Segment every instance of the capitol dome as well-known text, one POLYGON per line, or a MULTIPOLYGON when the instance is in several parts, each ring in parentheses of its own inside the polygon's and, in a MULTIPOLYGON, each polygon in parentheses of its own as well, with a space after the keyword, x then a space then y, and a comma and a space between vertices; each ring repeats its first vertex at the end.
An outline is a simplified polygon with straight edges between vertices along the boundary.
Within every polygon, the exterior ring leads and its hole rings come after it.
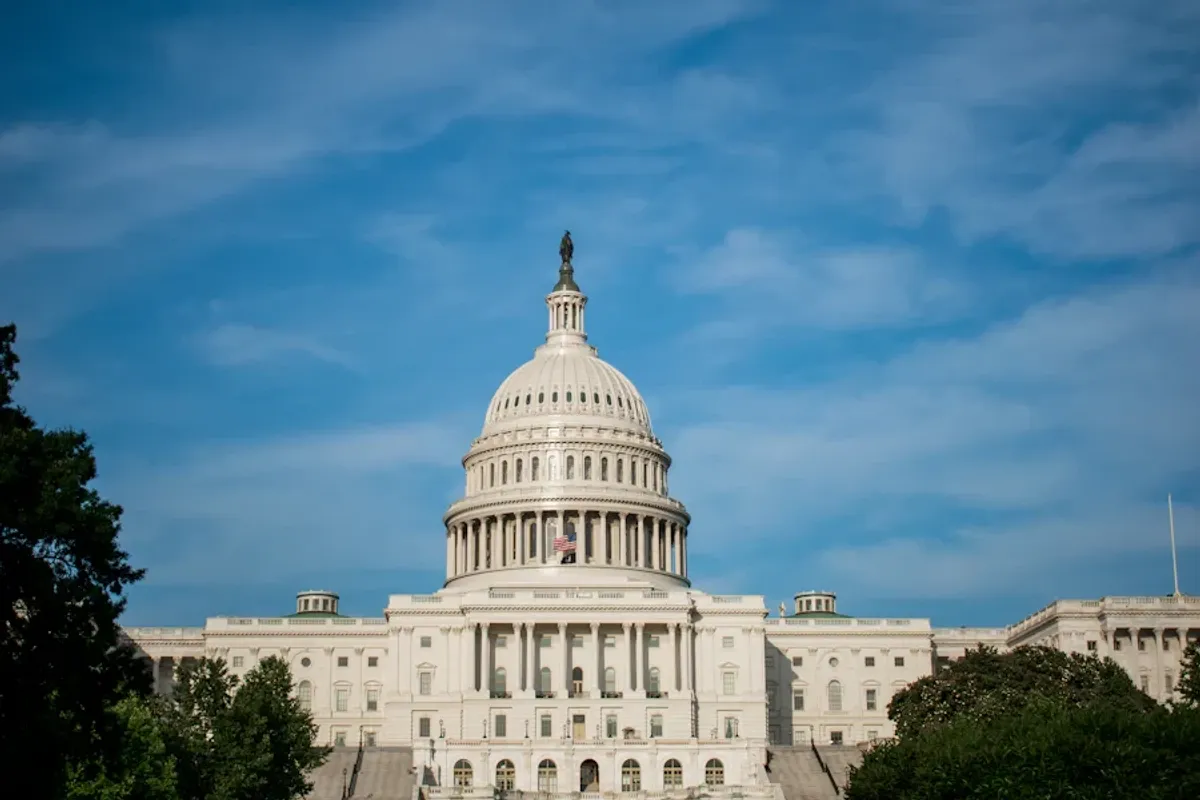
POLYGON ((501 384, 488 405, 482 430, 463 459, 466 481, 464 497, 451 505, 444 517, 447 529, 447 586, 467 588, 525 581, 562 581, 641 582, 659 586, 686 585, 686 526, 690 520, 682 503, 668 496, 670 458, 652 431, 649 410, 634 384, 616 368, 601 359, 588 341, 585 326, 587 299, 574 280, 573 245, 564 235, 559 280, 547 298, 548 332, 532 358, 512 372, 501 384))

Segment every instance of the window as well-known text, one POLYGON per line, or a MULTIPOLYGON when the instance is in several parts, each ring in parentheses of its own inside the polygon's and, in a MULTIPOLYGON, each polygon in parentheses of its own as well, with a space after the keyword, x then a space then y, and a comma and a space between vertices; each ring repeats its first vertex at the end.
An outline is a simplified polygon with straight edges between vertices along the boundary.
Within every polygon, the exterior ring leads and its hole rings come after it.
POLYGON ((865 694, 866 710, 871 711, 877 710, 877 690, 872 688, 873 689, 867 689, 865 694))
POLYGON ((460 759, 455 762, 453 769, 453 782, 456 787, 468 787, 472 785, 473 779, 473 770, 471 764, 464 759, 460 759))
POLYGON ((573 480, 575 476, 575 461, 574 456, 568 455, 566 458, 566 480, 573 480))
POLYGON ((343 712, 348 711, 349 689, 344 687, 340 687, 335 690, 335 710, 339 712, 343 712))
POLYGON ((426 649, 431 648, 432 644, 432 640, 430 636, 420 636, 420 648, 426 649))
POLYGON ((566 400, 567 404, 572 402, 573 394, 569 389, 566 393, 566 400))
POLYGON ((730 649, 734 647, 734 636, 723 636, 722 639, 722 647, 726 649, 730 649))
POLYGON ((378 707, 379 689, 372 687, 366 690, 366 711, 377 711, 378 707))
POLYGON ((600 481, 608 481, 608 461, 607 457, 602 457, 600 463, 600 481))
POLYGON ((738 737, 738 719, 735 717, 726 717, 724 720, 724 738, 729 739, 733 739, 738 737))
POLYGON ((637 459, 630 459, 630 481, 629 481, 631 485, 637 485, 637 459))
POLYGON ((621 792, 636 792, 641 790, 640 766, 636 760, 628 759, 623 762, 621 769, 621 792))
POLYGON ((663 782, 664 788, 669 787, 678 787, 682 785, 682 768, 680 762, 675 759, 670 759, 664 764, 663 771, 663 782))
POLYGON ((367 666, 370 668, 374 668, 378 666, 378 656, 368 656, 368 662, 367 666))
POLYGON ((1149 684, 1149 676, 1144 674, 1140 676, 1140 686, 1142 691, 1148 693, 1150 689, 1149 684))
POLYGON ((905 660, 903 656, 898 656, 894 658, 894 667, 905 667, 905 660))
POLYGON ((616 482, 620 483, 623 482, 623 471, 624 463, 623 459, 618 459, 616 467, 616 482))
POLYGON ((1173 682, 1173 676, 1169 673, 1164 674, 1164 689, 1165 693, 1169 694, 1173 693, 1174 689, 1173 682))
POLYGON ((422 671, 419 675, 419 694, 425 696, 432 695, 432 672, 428 671, 422 671))
POLYGON ((537 786, 539 792, 545 792, 549 793, 557 791, 557 771, 555 763, 549 759, 543 759, 538 766, 537 786))
POLYGON ((609 695, 615 695, 617 691, 616 684, 616 672, 614 667, 606 667, 604 673, 604 692, 609 695))
POLYGON ((301 682, 298 686, 297 695, 300 707, 305 710, 311 710, 312 704, 312 684, 306 680, 301 682))
POLYGON ((552 737, 552 717, 548 714, 541 714, 539 721, 539 735, 544 738, 552 737))
POLYGON ((865 659, 865 667, 875 667, 875 658, 872 656, 866 656, 865 659))
POLYGON ((728 695, 732 695, 736 694, 736 673, 732 671, 726 671, 722 673, 722 680, 723 694, 728 695))
POLYGON ((244 656, 232 656, 232 666, 235 668, 240 668, 244 666, 244 656))
POLYGON ((523 459, 519 458, 515 460, 515 483, 521 483, 523 476, 523 459))
POLYGON ((572 696, 581 696, 583 693, 583 671, 581 667, 574 667, 572 670, 572 696))
POLYGON ((495 482, 495 463, 489 465, 489 486, 494 486, 495 482))
POLYGON ((505 668, 500 667, 493 670, 492 691, 494 697, 505 697, 507 693, 506 685, 507 681, 505 668))
POLYGON ((605 723, 605 733, 607 738, 614 739, 617 737, 618 727, 618 720, 616 714, 610 714, 606 716, 605 723))
POLYGON ((308 668, 311 664, 311 660, 307 657, 301 658, 301 666, 308 668))
POLYGON ((656 648, 660 647, 660 637, 657 635, 652 635, 648 637, 648 648, 656 648))
POLYGON ((1121 640, 1114 638, 1113 643, 1113 651, 1121 651, 1121 640))
POLYGON ((1087 651, 1095 652, 1097 649, 1097 640, 1088 640, 1086 644, 1087 651))
POLYGON ((830 735, 830 740, 832 745, 843 745, 843 733, 840 731, 832 731, 830 735))
POLYGON ((367 730, 363 732, 363 747, 376 747, 376 735, 374 730, 367 730))
POLYGON ((801 712, 805 710, 805 697, 803 689, 793 691, 793 711, 801 711, 801 712))
POLYGON ((418 721, 418 736, 424 738, 431 738, 431 719, 428 717, 421 717, 418 721))
POLYGON ((334 735, 334 747, 346 747, 346 731, 337 731, 334 735))
POLYGON ((531 460, 530 473, 530 477, 532 481, 537 481, 539 478, 539 458, 534 456, 531 460))
POLYGON ((348 656, 339 656, 337 659, 337 666, 340 668, 348 667, 348 656))
POLYGON ((588 456, 584 458, 584 472, 583 476, 585 480, 592 480, 592 458, 588 456))
POLYGON ((508 462, 504 461, 501 465, 501 481, 502 485, 508 483, 508 462))
POLYGON ((650 738, 661 738, 663 735, 663 716, 660 714, 652 714, 650 720, 650 738))
POLYGON ((878 737, 878 731, 874 729, 868 729, 866 732, 869 741, 875 741, 878 737))
POLYGON ((660 693, 660 670, 656 667, 652 667, 649 672, 647 687, 648 693, 652 695, 656 695, 660 693))
POLYGON ((835 668, 839 665, 839 660, 835 657, 831 657, 828 663, 831 668, 835 668))
POLYGON ((546 693, 551 692, 551 671, 549 667, 542 667, 539 672, 539 691, 546 693))
POLYGON ((792 667, 803 667, 803 657, 799 656, 793 656, 791 659, 792 667))
POLYGON ((494 736, 497 738, 506 738, 507 734, 506 718, 506 714, 496 714, 494 725, 494 736))
POLYGON ((1170 640, 1164 635, 1162 639, 1162 650, 1165 652, 1169 652, 1171 649, 1170 644, 1170 640))
POLYGON ((829 683, 827 687, 827 700, 828 710, 833 711, 842 711, 842 691, 840 683, 835 680, 829 683))
POLYGON ((507 759, 503 759, 496 765, 495 782, 496 788, 502 791, 511 791, 515 785, 515 768, 513 762, 507 759))
POLYGON ((616 648, 616 636, 606 636, 604 640, 604 648, 616 648))
POLYGON ((724 770, 723 763, 719 760, 714 758, 707 761, 705 765, 704 784, 711 786, 717 786, 724 785, 724 770))

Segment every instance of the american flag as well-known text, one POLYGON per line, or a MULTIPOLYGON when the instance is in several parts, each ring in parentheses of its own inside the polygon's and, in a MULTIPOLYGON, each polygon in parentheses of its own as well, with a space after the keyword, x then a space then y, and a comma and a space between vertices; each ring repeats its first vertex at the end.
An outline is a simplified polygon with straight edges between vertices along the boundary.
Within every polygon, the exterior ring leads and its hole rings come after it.
POLYGON ((565 535, 558 535, 553 541, 554 551, 561 553, 571 553, 576 551, 576 535, 572 530, 565 535))

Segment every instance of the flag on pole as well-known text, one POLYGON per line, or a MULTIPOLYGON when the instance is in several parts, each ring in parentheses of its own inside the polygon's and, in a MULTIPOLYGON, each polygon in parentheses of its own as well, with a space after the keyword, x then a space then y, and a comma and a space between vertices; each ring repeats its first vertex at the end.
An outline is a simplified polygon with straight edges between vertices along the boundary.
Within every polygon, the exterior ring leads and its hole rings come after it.
POLYGON ((559 535, 553 540, 554 551, 561 553, 573 553, 576 549, 576 536, 573 530, 564 535, 559 535))

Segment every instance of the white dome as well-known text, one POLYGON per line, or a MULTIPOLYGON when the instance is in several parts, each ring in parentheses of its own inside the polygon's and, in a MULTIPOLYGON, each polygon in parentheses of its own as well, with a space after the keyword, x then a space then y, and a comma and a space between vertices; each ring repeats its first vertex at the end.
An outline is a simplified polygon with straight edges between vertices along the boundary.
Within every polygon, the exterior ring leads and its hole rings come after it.
POLYGON ((578 343, 545 345, 538 348, 534 358, 519 367, 508 376, 493 396, 486 415, 483 430, 485 436, 505 428, 514 427, 548 416, 569 416, 574 420, 608 426, 627 427, 647 436, 652 436, 650 417, 646 405, 633 383, 617 369, 598 357, 594 348, 578 343))

